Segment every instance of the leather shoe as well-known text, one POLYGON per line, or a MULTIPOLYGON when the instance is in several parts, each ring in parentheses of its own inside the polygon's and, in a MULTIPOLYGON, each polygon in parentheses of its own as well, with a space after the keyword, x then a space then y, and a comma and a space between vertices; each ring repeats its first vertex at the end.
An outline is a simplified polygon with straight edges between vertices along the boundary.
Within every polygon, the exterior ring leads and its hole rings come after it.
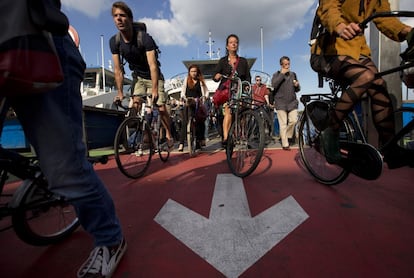
POLYGON ((282 149, 286 151, 290 151, 292 149, 288 146, 286 147, 282 147, 282 149))
POLYGON ((342 158, 340 153, 339 140, 339 130, 335 130, 330 127, 327 128, 321 132, 320 138, 321 144, 322 145, 325 157, 328 163, 334 164, 338 164, 341 160, 342 158))

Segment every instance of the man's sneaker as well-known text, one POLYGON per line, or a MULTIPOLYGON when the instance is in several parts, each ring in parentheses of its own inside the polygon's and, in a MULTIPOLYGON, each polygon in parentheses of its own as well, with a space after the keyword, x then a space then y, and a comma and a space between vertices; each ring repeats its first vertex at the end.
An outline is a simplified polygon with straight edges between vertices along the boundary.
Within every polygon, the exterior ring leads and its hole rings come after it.
POLYGON ((339 132, 338 130, 334 130, 330 127, 327 128, 321 132, 320 140, 327 162, 332 164, 336 164, 340 162, 342 157, 341 158, 339 143, 339 132))
POLYGON ((120 244, 112 247, 102 246, 95 247, 88 258, 78 271, 77 276, 79 278, 107 278, 111 277, 124 254, 126 250, 127 246, 126 242, 123 238, 120 244))

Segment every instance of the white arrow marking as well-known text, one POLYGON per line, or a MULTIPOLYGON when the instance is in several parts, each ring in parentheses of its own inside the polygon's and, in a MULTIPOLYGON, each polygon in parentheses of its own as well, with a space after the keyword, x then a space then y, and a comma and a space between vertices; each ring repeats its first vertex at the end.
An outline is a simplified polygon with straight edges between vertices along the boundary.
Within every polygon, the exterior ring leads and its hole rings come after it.
POLYGON ((209 219, 193 211, 170 199, 165 204, 154 220, 188 247, 227 277, 238 277, 291 232, 309 217, 296 201, 290 196, 253 218, 252 219, 242 179, 230 174, 221 174, 217 176, 209 219))

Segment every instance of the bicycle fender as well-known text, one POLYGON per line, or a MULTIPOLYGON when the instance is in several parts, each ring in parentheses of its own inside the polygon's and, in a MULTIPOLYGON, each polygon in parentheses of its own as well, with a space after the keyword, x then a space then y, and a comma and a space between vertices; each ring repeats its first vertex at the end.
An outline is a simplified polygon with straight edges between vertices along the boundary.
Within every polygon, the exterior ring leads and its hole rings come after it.
POLYGON ((31 179, 27 179, 23 181, 22 181, 21 185, 17 188, 13 195, 11 200, 8 204, 8 207, 14 209, 18 208, 20 206, 22 199, 22 198, 25 194, 31 187, 33 184, 33 180, 31 179))

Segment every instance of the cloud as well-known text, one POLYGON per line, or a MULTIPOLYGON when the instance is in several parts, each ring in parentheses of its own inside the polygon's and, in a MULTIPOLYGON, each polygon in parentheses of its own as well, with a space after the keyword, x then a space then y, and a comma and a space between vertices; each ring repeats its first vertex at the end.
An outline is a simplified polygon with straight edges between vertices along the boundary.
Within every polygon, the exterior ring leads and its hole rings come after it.
MULTIPOLYGON (((152 34, 160 45, 177 46, 187 46, 191 38, 205 39, 210 29, 215 37, 223 40, 231 33, 237 34, 245 47, 257 45, 257 41, 260 37, 260 28, 263 26, 265 41, 271 41, 289 38, 298 28, 302 28, 305 22, 309 22, 309 8, 314 6, 315 0, 303 0, 299 1, 283 0, 258 0, 252 1, 228 0, 224 1, 220 0, 176 0, 160 1, 154 0, 151 5, 157 5, 156 18, 144 17, 135 19, 145 22, 152 34)), ((107 0, 61 0, 65 9, 77 11, 93 18, 97 18, 102 13, 107 13, 111 6, 113 1, 107 0)), ((126 1, 132 10, 137 3, 131 1, 126 1)))
POLYGON ((172 21, 163 19, 142 18, 138 20, 146 23, 148 29, 151 30, 150 34, 155 37, 157 42, 161 45, 170 45, 168 46, 177 45, 186 46, 188 43, 188 39, 184 32, 178 27, 178 23, 172 19, 172 21))
POLYGON ((64 9, 77 11, 86 15, 92 18, 98 18, 101 13, 108 10, 111 6, 113 1, 109 0, 61 0, 64 9))
POLYGON ((190 37, 196 37, 204 40, 209 31, 213 32, 214 37, 224 39, 231 33, 237 34, 242 41, 244 47, 256 45, 259 38, 260 28, 263 27, 266 41, 271 41, 288 38, 294 33, 296 29, 303 27, 304 22, 309 18, 309 9, 314 4, 315 0, 303 0, 299 1, 283 0, 257 0, 253 2, 236 0, 229 0, 225 1, 219 0, 170 0, 170 4, 168 14, 171 14, 171 18, 167 19, 150 20, 146 18, 141 19, 147 23, 148 27, 161 44, 168 45, 179 45, 186 46, 190 37))

